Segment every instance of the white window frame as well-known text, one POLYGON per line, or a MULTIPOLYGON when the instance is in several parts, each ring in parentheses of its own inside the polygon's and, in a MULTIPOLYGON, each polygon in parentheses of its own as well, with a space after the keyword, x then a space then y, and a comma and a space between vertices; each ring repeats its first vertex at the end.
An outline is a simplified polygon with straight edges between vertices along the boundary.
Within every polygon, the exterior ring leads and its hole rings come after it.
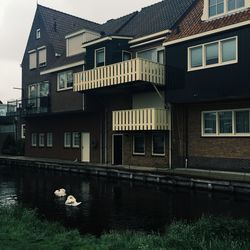
POLYGON ((80 148, 81 138, 80 137, 80 133, 78 132, 73 132, 72 135, 72 147, 75 148, 80 148), (76 144, 75 139, 75 137, 76 133, 79 137, 79 145, 76 144))
POLYGON ((190 47, 187 48, 188 60, 188 72, 211 68, 223 66, 227 65, 234 64, 238 63, 238 36, 235 36, 231 37, 206 43, 197 45, 190 47), (235 39, 236 43, 236 59, 234 60, 229 61, 225 62, 222 61, 222 44, 223 42, 229 40, 233 40, 231 39, 235 39), (206 65, 206 46, 214 43, 218 43, 218 63, 214 64, 206 65), (191 56, 191 50, 198 47, 202 47, 202 66, 198 67, 192 67, 191 56))
POLYGON ((146 144, 145 135, 143 134, 134 134, 133 137, 133 155, 136 155, 145 156, 146 152, 145 154, 146 148, 146 144), (138 135, 142 135, 144 139, 144 153, 141 153, 135 152, 135 136, 138 135))
POLYGON ((53 133, 52 132, 48 132, 46 135, 46 146, 50 148, 54 147, 53 146, 53 133), (50 141, 49 139, 50 137, 50 141))
POLYGON ((239 12, 243 11, 249 8, 250 6, 250 2, 249 0, 245 0, 245 6, 241 7, 242 8, 237 8, 230 11, 228 9, 228 0, 224 0, 224 12, 217 15, 211 16, 209 16, 209 0, 204 0, 204 6, 203 15, 201 19, 204 21, 206 20, 210 21, 211 20, 217 19, 224 16, 239 12))
POLYGON ((21 124, 21 139, 25 139, 25 135, 26 133, 25 134, 26 130, 26 124, 21 124))
POLYGON ((154 135, 157 135, 157 133, 156 133, 152 134, 152 136, 151 143, 152 141, 151 145, 152 149, 152 156, 161 156, 161 157, 166 155, 166 135, 162 133, 158 133, 161 134, 164 136, 164 153, 162 154, 158 154, 153 152, 154 149, 153 144, 153 139, 154 135))
POLYGON ((36 39, 40 39, 41 37, 41 29, 40 28, 36 30, 36 39))
MULTIPOLYGON (((202 111, 201 114, 201 136, 204 137, 250 137, 250 132, 248 133, 237 133, 236 130, 236 117, 235 113, 241 111, 249 111, 249 121, 250 119, 250 108, 242 108, 240 109, 228 109, 220 110, 202 111), (221 112, 232 112, 232 133, 220 133, 219 128, 219 113, 221 112), (216 133, 213 133, 209 134, 204 132, 204 127, 205 123, 204 118, 204 114, 206 114, 207 113, 216 113, 216 133)), ((250 125, 250 120, 249 123, 250 125)))
POLYGON ((31 143, 32 147, 37 147, 37 133, 32 133, 31 136, 31 143))
POLYGON ((106 66, 106 47, 100 47, 102 48, 95 49, 94 56, 95 68, 99 67, 103 67, 106 66), (102 66, 97 66, 96 62, 97 63, 96 59, 97 59, 96 55, 97 57, 97 52, 102 50, 103 50, 104 50, 104 65, 102 66))
POLYGON ((43 133, 39 133, 39 147, 44 147, 45 145, 45 134, 43 133), (43 143, 42 140, 42 136, 43 138, 43 143))
POLYGON ((71 143, 72 137, 71 132, 65 132, 64 135, 64 148, 71 148, 71 143), (70 137, 69 144, 65 143, 67 142, 67 135, 71 136, 70 137))
POLYGON ((69 71, 63 71, 58 73, 57 76, 57 91, 59 92, 61 91, 65 91, 73 89, 73 85, 72 87, 67 87, 67 84, 68 83, 67 81, 65 87, 66 85, 66 87, 60 89, 59 86, 60 86, 59 79, 60 81, 59 75, 64 73, 65 74, 70 73, 68 72, 72 72, 73 83, 74 85, 74 74, 72 70, 67 70, 69 71))

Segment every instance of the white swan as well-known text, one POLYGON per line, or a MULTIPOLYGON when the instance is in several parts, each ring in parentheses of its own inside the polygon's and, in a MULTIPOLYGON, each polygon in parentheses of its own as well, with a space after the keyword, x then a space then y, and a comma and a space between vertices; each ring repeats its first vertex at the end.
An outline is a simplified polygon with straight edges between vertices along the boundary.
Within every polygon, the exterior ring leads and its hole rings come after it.
POLYGON ((65 205, 70 206, 77 206, 81 204, 83 202, 77 202, 74 196, 70 195, 66 198, 68 199, 65 201, 65 205))
POLYGON ((58 190, 55 190, 54 194, 58 197, 62 197, 66 196, 66 190, 62 188, 58 190))

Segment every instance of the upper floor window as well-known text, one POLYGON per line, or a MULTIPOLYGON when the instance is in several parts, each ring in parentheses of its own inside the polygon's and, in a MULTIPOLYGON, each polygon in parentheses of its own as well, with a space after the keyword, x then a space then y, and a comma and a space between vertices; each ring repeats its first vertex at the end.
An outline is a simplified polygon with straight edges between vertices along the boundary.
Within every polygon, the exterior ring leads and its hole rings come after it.
POLYGON ((230 38, 217 41, 210 43, 199 45, 194 47, 188 48, 188 70, 190 71, 195 70, 212 67, 224 65, 233 63, 237 63, 238 59, 238 44, 237 37, 232 37, 234 38, 230 38))
POLYGON ((71 89, 73 86, 73 71, 68 71, 64 72, 58 73, 58 80, 57 89, 58 91, 63 90, 71 89))
POLYGON ((133 59, 132 58, 132 53, 127 51, 122 51, 122 61, 125 61, 133 59))
POLYGON ((105 66, 105 48, 103 48, 95 50, 95 67, 105 66))
POLYGON ((154 49, 150 49, 137 52, 137 57, 145 59, 153 62, 157 62, 163 64, 164 64, 164 49, 160 48, 152 48, 154 49))
POLYGON ((43 67, 46 66, 47 58, 47 52, 46 47, 40 47, 42 48, 38 48, 38 59, 39 67, 43 67))
POLYGON ((38 29, 36 31, 36 39, 40 39, 41 37, 41 31, 42 30, 38 29))
MULTIPOLYGON (((245 0, 207 0, 208 2, 208 18, 210 17, 214 17, 220 15, 226 14, 231 12, 245 7, 245 0)), ((206 3, 206 0, 205 1, 206 3)))
POLYGON ((30 70, 33 69, 37 68, 37 57, 36 50, 33 50, 29 52, 29 68, 30 70))

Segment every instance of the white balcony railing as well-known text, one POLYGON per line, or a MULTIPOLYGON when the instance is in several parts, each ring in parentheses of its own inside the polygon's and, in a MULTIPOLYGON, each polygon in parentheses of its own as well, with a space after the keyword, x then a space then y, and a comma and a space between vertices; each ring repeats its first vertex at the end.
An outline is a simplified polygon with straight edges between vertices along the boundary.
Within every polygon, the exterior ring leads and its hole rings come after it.
POLYGON ((151 82, 155 84, 161 85, 165 85, 165 69, 164 65, 139 58, 130 60, 97 68, 89 70, 74 74, 74 91, 81 91, 99 88, 120 84, 135 82, 140 81, 151 82))
POLYGON ((169 112, 168 111, 164 109, 159 109, 152 108, 148 109, 139 109, 129 110, 117 111, 113 111, 112 116, 112 121, 113 131, 132 131, 155 130, 168 130, 168 116, 169 112))

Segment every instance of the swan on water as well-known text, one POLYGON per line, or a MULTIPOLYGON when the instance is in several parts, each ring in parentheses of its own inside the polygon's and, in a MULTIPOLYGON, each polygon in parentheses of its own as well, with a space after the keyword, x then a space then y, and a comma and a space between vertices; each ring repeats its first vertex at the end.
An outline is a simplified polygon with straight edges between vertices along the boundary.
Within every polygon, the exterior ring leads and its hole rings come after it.
POLYGON ((57 190, 53 193, 58 197, 62 197, 66 196, 66 190, 62 188, 57 190))
POLYGON ((83 202, 77 202, 74 196, 70 195, 66 198, 68 199, 65 201, 65 205, 72 206, 77 206, 81 204, 83 202))

